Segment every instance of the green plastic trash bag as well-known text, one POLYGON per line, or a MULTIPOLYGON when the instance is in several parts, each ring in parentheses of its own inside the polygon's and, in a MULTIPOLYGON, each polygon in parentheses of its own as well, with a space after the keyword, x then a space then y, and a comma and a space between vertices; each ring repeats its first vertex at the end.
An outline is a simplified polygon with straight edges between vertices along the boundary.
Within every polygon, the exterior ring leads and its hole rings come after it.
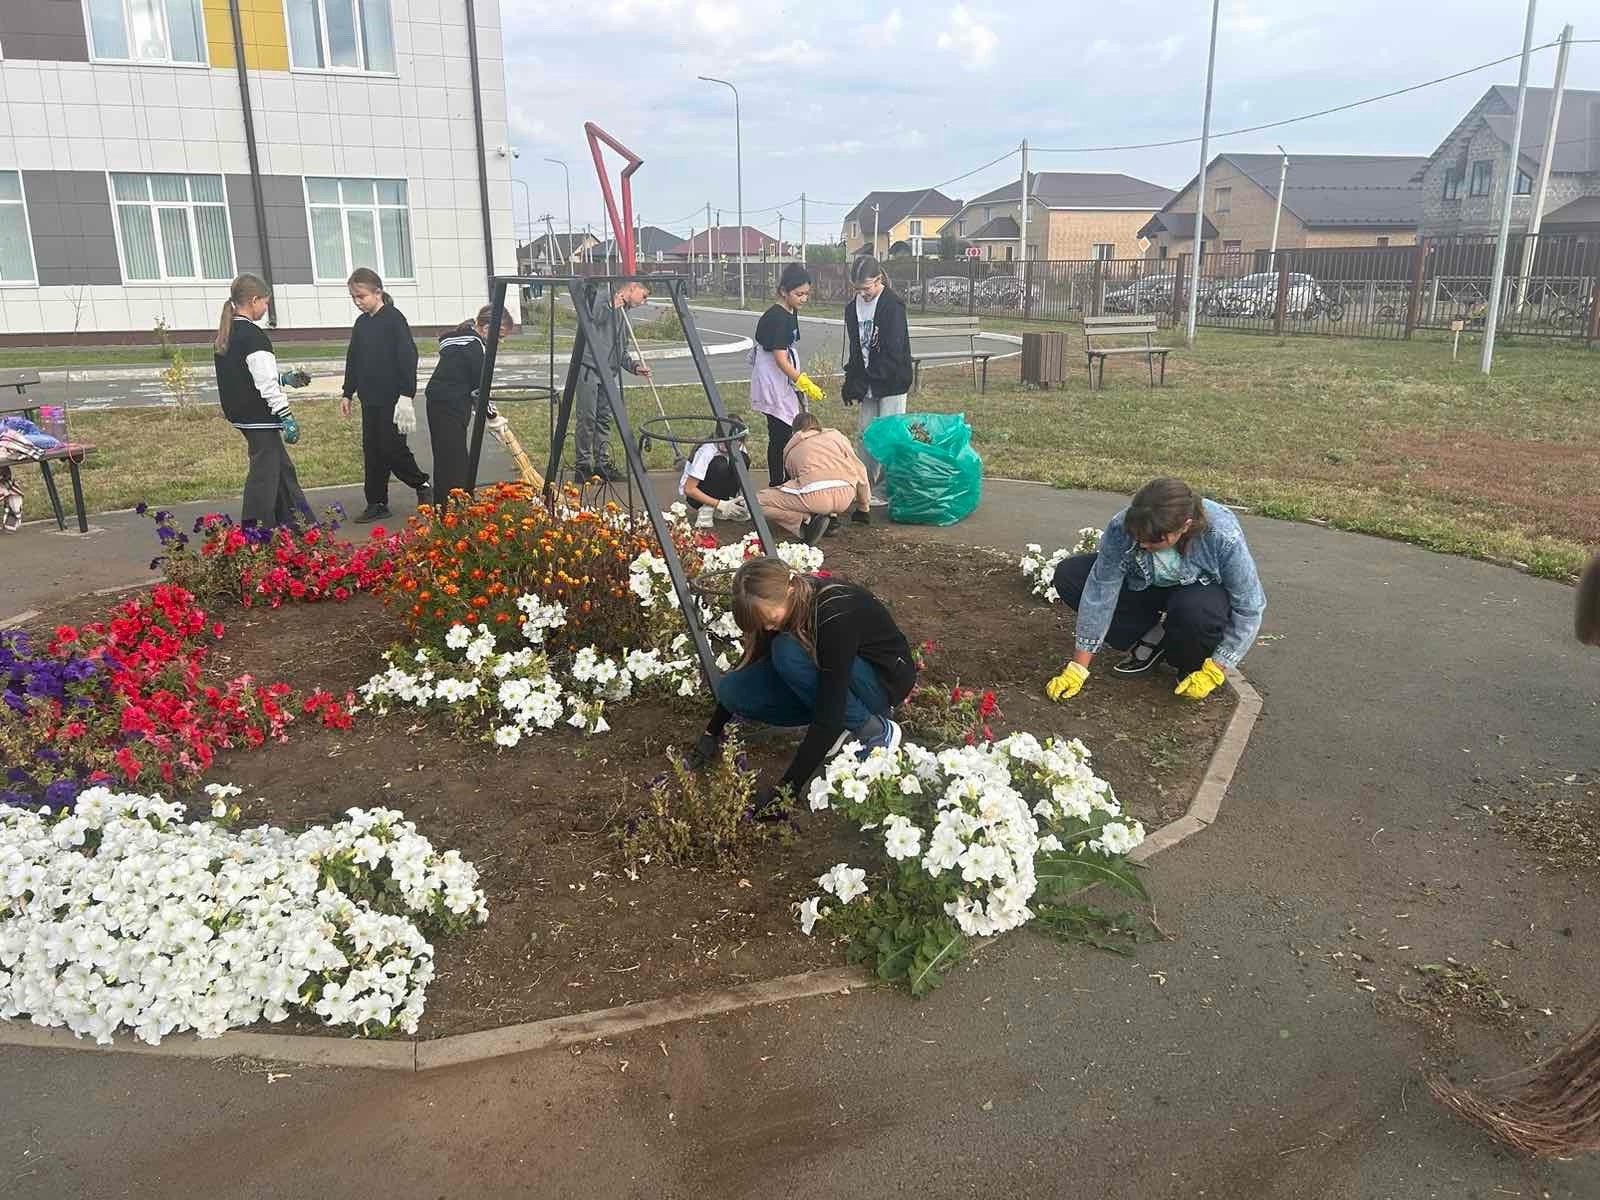
POLYGON ((868 452, 883 465, 890 498, 889 516, 896 523, 944 525, 954 524, 973 512, 981 498, 982 459, 971 445, 971 428, 963 414, 908 413, 882 417, 869 425, 862 435, 868 452))

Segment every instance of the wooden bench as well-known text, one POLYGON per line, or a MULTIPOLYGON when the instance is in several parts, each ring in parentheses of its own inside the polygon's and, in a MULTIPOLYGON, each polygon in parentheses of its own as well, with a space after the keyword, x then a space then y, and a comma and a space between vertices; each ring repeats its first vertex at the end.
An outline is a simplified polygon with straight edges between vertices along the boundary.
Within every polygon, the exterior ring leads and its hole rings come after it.
POLYGON ((913 367, 912 392, 917 391, 922 363, 946 360, 968 360, 972 366, 974 379, 978 382, 980 391, 986 391, 988 363, 994 352, 976 348, 976 338, 982 334, 978 317, 958 317, 922 317, 908 327, 913 367), (916 347, 918 337, 926 339, 955 337, 966 336, 969 342, 969 350, 925 350, 919 353, 916 347))
POLYGON ((1103 385, 1103 377, 1106 360, 1114 356, 1145 356, 1150 374, 1150 387, 1157 387, 1156 360, 1160 361, 1160 382, 1164 384, 1165 363, 1169 348, 1153 345, 1151 340, 1158 330, 1155 317, 1119 316, 1084 317, 1087 368, 1091 390, 1103 385), (1121 336, 1144 336, 1144 346, 1095 346, 1096 339, 1121 336), (1099 363, 1099 381, 1097 385, 1095 367, 1099 363))
MULTIPOLYGON (((15 467, 36 461, 42 472, 45 488, 60 530, 66 530, 65 512, 51 467, 51 462, 65 462, 69 472, 79 532, 88 533, 88 525, 80 474, 80 464, 95 447, 84 443, 68 442, 58 449, 43 451, 39 457, 0 459, 0 465, 15 467)), ((38 371, 30 369, 0 369, 0 390, 14 389, 16 399, 0 398, 0 417, 20 414, 37 425, 39 403, 27 399, 27 387, 41 383, 38 371)))

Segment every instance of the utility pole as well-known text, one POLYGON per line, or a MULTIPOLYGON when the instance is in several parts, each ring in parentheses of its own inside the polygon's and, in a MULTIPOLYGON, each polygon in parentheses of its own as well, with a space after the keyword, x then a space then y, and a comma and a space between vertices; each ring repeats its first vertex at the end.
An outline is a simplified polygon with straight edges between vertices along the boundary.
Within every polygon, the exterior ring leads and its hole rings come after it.
POLYGON ((1209 131, 1214 74, 1215 56, 1220 0, 1213 1, 1202 125, 1202 132, 1194 225, 1192 264, 1186 326, 1186 339, 1189 346, 1194 343, 1197 315, 1203 241, 1204 209, 1206 173, 1209 150, 1209 131))
POLYGON ((570 182, 570 172, 566 163, 560 159, 548 157, 543 161, 561 166, 564 172, 566 195, 568 245, 566 249, 567 264, 568 270, 572 265, 572 260, 575 256, 573 246, 575 235, 572 217, 570 182))
MULTIPOLYGON (((1508 243, 1512 203, 1518 169, 1537 0, 1528 0, 1524 40, 1520 63, 1517 99, 1502 204, 1500 226, 1490 284, 1489 303, 1485 321, 1480 370, 1485 376, 1491 372, 1495 337, 1501 304, 1502 282, 1508 243)), ((1546 147, 1547 158, 1550 147, 1546 147)))
POLYGON ((694 242, 695 234, 694 226, 690 226, 688 243, 689 249, 689 273, 692 281, 694 276, 695 258, 694 242))
POLYGON ((1280 178, 1278 187, 1272 232, 1269 265, 1272 269, 1276 270, 1276 256, 1278 245, 1279 227, 1289 160, 1286 150, 1280 144, 1278 148, 1282 157, 1280 167, 1280 178))
POLYGON ((746 299, 745 290, 745 274, 746 242, 742 203, 742 129, 740 111, 740 97, 737 87, 729 81, 712 77, 698 76, 700 80, 727 86, 733 92, 735 104, 737 213, 739 232, 740 306, 744 308, 746 299))
POLYGON ((873 224, 872 253, 872 257, 877 258, 878 254, 877 244, 879 231, 879 218, 880 204, 875 202, 872 207, 874 219, 873 224))
MULTIPOLYGON (((722 268, 722 253, 720 243, 722 234, 721 217, 721 211, 719 207, 716 211, 715 223, 716 259, 716 266, 719 274, 722 268)), ((719 287, 722 281, 718 279, 719 287)))
POLYGON ((709 201, 706 205, 706 230, 708 242, 706 261, 708 277, 712 279, 714 286, 713 231, 711 216, 712 211, 709 201))
POLYGON ((806 195, 803 191, 800 200, 801 244, 800 253, 800 260, 802 265, 806 265, 807 253, 807 222, 806 195))
POLYGON ((1021 171, 1019 217, 1019 266, 1017 270, 1017 277, 1022 286, 1019 290, 1019 308, 1026 310, 1027 270, 1026 266, 1029 196, 1029 160, 1027 139, 1023 139, 1021 146, 1021 171))
POLYGON ((1566 73, 1573 29, 1570 23, 1563 28, 1559 41, 1560 46, 1552 91, 1548 126, 1541 153, 1541 163, 1532 198, 1532 206, 1527 237, 1524 242, 1523 260, 1518 292, 1517 306, 1519 313, 1524 303, 1528 290, 1543 217, 1548 185, 1557 138, 1557 131, 1564 94, 1566 73))
MULTIPOLYGON (((528 227, 529 273, 531 273, 532 255, 532 244, 535 238, 535 229, 531 199, 531 189, 524 179, 513 177, 512 182, 522 187, 524 191, 525 207, 525 219, 528 227)), ((517 270, 518 274, 524 273, 522 269, 520 255, 518 255, 517 270)))
POLYGON ((778 212, 778 245, 777 252, 780 260, 785 257, 783 238, 784 215, 781 209, 778 212))

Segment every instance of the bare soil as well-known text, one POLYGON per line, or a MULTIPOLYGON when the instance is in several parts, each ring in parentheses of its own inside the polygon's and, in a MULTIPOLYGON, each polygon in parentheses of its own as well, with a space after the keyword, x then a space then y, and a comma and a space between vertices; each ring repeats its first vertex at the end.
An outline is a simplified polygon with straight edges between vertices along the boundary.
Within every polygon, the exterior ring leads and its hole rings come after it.
MULTIPOLYGON (((564 728, 508 751, 457 735, 444 718, 360 717, 348 732, 295 725, 288 744, 222 756, 209 777, 239 784, 244 818, 294 827, 330 820, 352 805, 402 809, 437 846, 458 849, 480 869, 491 915, 482 930, 440 941, 422 1037, 441 1036, 765 979, 841 962, 838 948, 800 935, 790 905, 815 891, 813 879, 837 861, 865 861, 861 836, 833 817, 801 813, 793 837, 758 849, 731 871, 651 868, 630 882, 618 849, 617 828, 640 807, 649 781, 667 769, 667 748, 692 743, 708 712, 704 700, 631 702, 609 713, 614 732, 590 739, 564 728)), ((1011 559, 988 551, 906 541, 875 531, 828 540, 828 569, 885 597, 910 638, 935 642, 923 677, 926 683, 995 689, 1004 715, 993 731, 1080 737, 1128 810, 1152 828, 1183 813, 1233 706, 1231 690, 1200 706, 1176 699, 1170 670, 1131 682, 1102 671, 1071 705, 1051 705, 1041 687, 1070 652, 1072 612, 1030 598, 1011 559)), ((221 611, 228 632, 211 657, 214 671, 344 691, 374 674, 398 627, 375 599, 360 596, 347 604, 221 611)), ((749 744, 750 761, 774 781, 798 742, 798 731, 756 731, 749 744)))

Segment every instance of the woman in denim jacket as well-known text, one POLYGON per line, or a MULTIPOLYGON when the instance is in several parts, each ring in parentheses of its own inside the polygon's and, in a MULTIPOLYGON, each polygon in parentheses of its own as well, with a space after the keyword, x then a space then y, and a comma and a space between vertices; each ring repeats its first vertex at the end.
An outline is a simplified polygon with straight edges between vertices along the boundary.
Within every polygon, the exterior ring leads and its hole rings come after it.
POLYGON ((1155 478, 1139 490, 1128 507, 1111 519, 1103 533, 1097 554, 1075 555, 1059 563, 1053 583, 1063 603, 1077 610, 1076 651, 1071 661, 1045 687, 1051 701, 1077 696, 1088 676, 1088 667, 1103 644, 1133 652, 1113 670, 1120 675, 1141 675, 1166 658, 1181 676, 1176 694, 1202 700, 1225 681, 1223 666, 1237 666, 1258 635, 1266 599, 1240 525, 1230 509, 1204 499, 1180 478, 1155 478))

